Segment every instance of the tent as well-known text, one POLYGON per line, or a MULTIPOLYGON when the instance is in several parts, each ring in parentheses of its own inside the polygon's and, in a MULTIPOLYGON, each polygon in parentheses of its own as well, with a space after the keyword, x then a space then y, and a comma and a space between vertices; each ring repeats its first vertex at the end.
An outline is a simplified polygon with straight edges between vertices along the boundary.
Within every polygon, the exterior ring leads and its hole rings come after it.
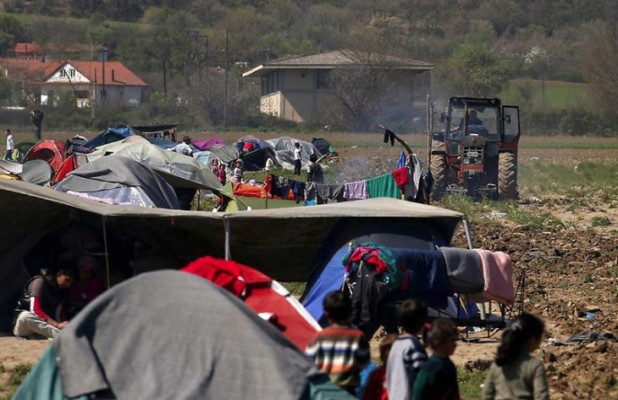
POLYGON ((43 160, 47 162, 55 172, 59 169, 63 162, 65 151, 65 143, 58 140, 47 139, 37 143, 27 152, 22 161, 25 162, 32 160, 43 160))
POLYGON ((121 157, 105 157, 84 165, 70 173, 64 180, 55 186, 55 190, 112 204, 131 204, 146 207, 151 207, 179 209, 178 199, 172 187, 147 166, 127 158, 121 157))
POLYGON ((322 138, 312 138, 312 139, 311 143, 317 148, 320 153, 324 155, 328 154, 335 153, 335 151, 333 147, 326 139, 322 138))
POLYGON ((23 181, 28 182, 39 185, 44 185, 50 182, 53 172, 51 166, 44 160, 32 160, 24 162, 22 166, 22 171, 19 175, 23 181))
POLYGON ((204 151, 209 150, 214 147, 220 147, 225 145, 225 143, 223 139, 219 138, 212 138, 208 139, 192 139, 191 144, 199 150, 204 151))
POLYGON ((224 288, 243 300, 247 305, 259 315, 277 327, 303 352, 309 342, 317 333, 322 328, 296 299, 279 283, 266 275, 254 269, 239 263, 212 258, 207 256, 196 260, 180 270, 205 278, 224 288))
POLYGON ((122 140, 130 136, 135 135, 135 132, 128 126, 123 125, 123 126, 114 127, 110 127, 100 133, 96 136, 80 146, 74 146, 74 151, 87 153, 93 150, 95 148, 107 144, 122 140))
MULTIPOLYGON (((104 281, 111 285, 136 273, 165 268, 178 269, 195 259, 206 255, 233 260, 248 265, 279 281, 307 281, 314 266, 314 259, 323 259, 317 254, 325 241, 330 241, 333 248, 338 249, 365 229, 379 222, 398 224, 415 221, 430 225, 437 236, 449 242, 457 225, 462 221, 463 214, 431 206, 385 198, 307 207, 283 208, 244 212, 212 213, 129 206, 111 206, 19 181, 0 180, 0 207, 16 217, 5 221, 0 230, 0 317, 0 327, 5 330, 16 300, 29 276, 24 267, 24 261, 29 253, 38 253, 39 247, 49 241, 53 243, 64 234, 73 234, 69 249, 61 243, 51 248, 55 252, 80 251, 87 248, 85 244, 79 244, 83 237, 82 230, 87 229, 98 238, 98 246, 103 248, 104 281), (342 232, 331 236, 331 232, 342 232)), ((54 266, 55 257, 46 257, 47 266, 54 266)))
POLYGON ((131 159, 148 166, 156 171, 169 183, 175 188, 204 189, 220 193, 223 187, 209 168, 191 157, 162 149, 150 143, 145 139, 138 136, 133 136, 118 142, 99 147, 85 157, 90 162, 112 155, 131 159))
POLYGON ((309 158, 311 154, 316 154, 319 158, 322 154, 315 145, 309 142, 288 137, 279 137, 281 138, 270 139, 266 141, 274 150, 276 154, 276 161, 286 169, 293 169, 293 158, 295 143, 298 142, 301 144, 302 150, 301 156, 302 158, 301 162, 304 167, 309 163, 309 158))
POLYGON ((86 399, 95 394, 123 399, 147 398, 168 399, 186 398, 274 399, 353 399, 348 394, 325 381, 325 375, 317 371, 310 361, 272 325, 263 320, 232 294, 199 277, 177 271, 158 271, 137 276, 107 291, 86 307, 60 334, 41 361, 27 377, 16 393, 14 399, 44 398, 51 399, 75 398, 86 399))

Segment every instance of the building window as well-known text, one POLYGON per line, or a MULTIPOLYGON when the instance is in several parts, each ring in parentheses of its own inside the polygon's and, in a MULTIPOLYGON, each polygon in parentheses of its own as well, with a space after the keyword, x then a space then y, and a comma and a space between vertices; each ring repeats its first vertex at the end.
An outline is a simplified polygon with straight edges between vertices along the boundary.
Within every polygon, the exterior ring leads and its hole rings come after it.
POLYGON ((65 69, 63 68, 60 72, 60 76, 63 78, 75 78, 76 74, 76 73, 75 69, 71 68, 69 69, 65 69))
POLYGON ((87 99, 89 98, 89 94, 88 90, 75 90, 74 92, 74 96, 78 99, 87 99))

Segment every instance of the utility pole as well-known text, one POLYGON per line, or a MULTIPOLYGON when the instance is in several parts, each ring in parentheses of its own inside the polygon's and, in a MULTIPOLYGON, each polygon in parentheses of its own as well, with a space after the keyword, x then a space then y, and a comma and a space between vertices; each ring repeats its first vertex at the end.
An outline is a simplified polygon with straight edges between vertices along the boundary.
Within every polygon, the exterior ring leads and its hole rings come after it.
POLYGON ((224 99, 223 119, 223 123, 224 127, 227 127, 227 117, 228 95, 228 62, 229 40, 229 31, 227 28, 225 31, 225 45, 224 60, 225 76, 224 99))
POLYGON ((105 43, 102 48, 102 85, 101 96, 101 100, 104 104, 106 101, 106 78, 105 65, 108 51, 107 46, 106 48, 105 43))

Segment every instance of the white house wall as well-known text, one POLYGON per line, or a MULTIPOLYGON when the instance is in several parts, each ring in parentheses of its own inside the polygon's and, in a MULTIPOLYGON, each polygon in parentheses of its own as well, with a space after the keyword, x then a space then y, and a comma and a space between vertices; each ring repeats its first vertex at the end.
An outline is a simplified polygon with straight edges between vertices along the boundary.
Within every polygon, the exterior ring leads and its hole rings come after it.
POLYGON ((83 75, 72 66, 70 64, 66 64, 61 68, 46 81, 49 83, 90 83, 90 81, 83 75))
POLYGON ((281 102, 282 96, 281 92, 275 92, 261 97, 260 102, 260 112, 280 118, 282 116, 281 109, 281 102))

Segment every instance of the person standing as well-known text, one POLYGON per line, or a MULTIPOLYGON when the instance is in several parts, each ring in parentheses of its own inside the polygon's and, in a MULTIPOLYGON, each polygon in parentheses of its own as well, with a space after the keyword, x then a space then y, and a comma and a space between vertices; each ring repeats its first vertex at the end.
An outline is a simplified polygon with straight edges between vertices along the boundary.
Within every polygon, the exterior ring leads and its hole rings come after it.
POLYGON ((504 331, 495 359, 490 368, 485 381, 482 397, 487 400, 513 398, 525 398, 542 400, 549 399, 549 391, 543 361, 529 354, 538 349, 542 340, 544 332, 544 322, 532 314, 523 313, 504 331))
POLYGON ((458 333, 455 324, 450 320, 443 318, 433 321, 427 333, 427 341, 433 353, 429 359, 422 365, 414 383, 412 395, 412 400, 432 400, 436 399, 447 400, 459 400, 460 396, 459 392, 456 367, 450 358, 454 353, 457 346, 458 333))
POLYGON ((294 175, 300 175, 301 173, 302 161, 302 147, 300 143, 299 142, 295 142, 294 155, 294 175))
POLYGON ((427 354, 421 342, 418 337, 421 333, 427 320, 427 308, 425 304, 419 301, 410 299, 402 302, 399 306, 397 312, 397 316, 398 322, 403 331, 392 346, 386 365, 386 384, 389 400, 410 400, 414 383, 422 365, 427 359, 427 354))
POLYGON ((325 298, 323 303, 325 316, 331 325, 319 332, 306 348, 305 353, 315 364, 317 368, 328 374, 332 382, 352 394, 360 384, 360 373, 370 360, 370 350, 368 341, 361 331, 351 326, 351 312, 352 308, 350 298, 343 292, 334 291, 328 294, 325 298))
POLYGON ((317 154, 310 154, 310 162, 307 168, 307 182, 305 188, 305 199, 306 205, 316 205, 317 188, 317 184, 324 184, 324 177, 321 165, 317 161, 317 154))
POLYGON ((13 160, 12 154, 14 149, 14 143, 13 136, 10 129, 6 129, 5 134, 6 132, 6 151, 4 159, 7 160, 13 160))
POLYGON ((16 337, 28 337, 32 335, 40 335, 51 339, 55 338, 66 325, 67 321, 56 316, 66 297, 66 290, 70 288, 74 279, 73 271, 67 268, 62 268, 33 277, 26 285, 22 296, 18 301, 15 311, 15 318, 13 332, 16 337))

